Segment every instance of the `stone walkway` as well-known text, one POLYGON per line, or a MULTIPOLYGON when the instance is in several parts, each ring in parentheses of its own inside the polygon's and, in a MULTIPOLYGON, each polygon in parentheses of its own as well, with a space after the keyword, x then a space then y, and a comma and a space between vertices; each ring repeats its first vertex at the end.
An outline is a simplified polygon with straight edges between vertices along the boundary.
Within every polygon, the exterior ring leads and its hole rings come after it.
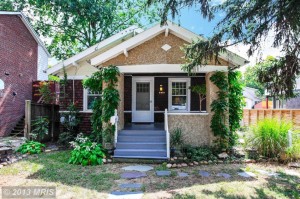
MULTIPOLYGON (((139 199, 143 197, 143 184, 137 183, 132 183, 130 182, 126 183, 122 182, 124 183, 118 185, 118 190, 114 191, 109 194, 109 199, 139 199)), ((142 178, 147 178, 147 172, 152 172, 154 168, 150 166, 140 165, 134 165, 132 166, 123 167, 124 172, 121 174, 121 178, 127 180, 142 178)), ((205 178, 209 178, 213 176, 223 178, 227 180, 231 179, 233 175, 242 177, 246 179, 249 178, 255 178, 257 175, 251 172, 245 171, 241 171, 234 174, 229 174, 224 172, 220 172, 216 174, 213 174, 209 172, 201 169, 198 173, 199 176, 205 178)), ((175 177, 186 178, 193 174, 182 172, 173 172, 169 170, 157 170, 155 172, 156 176, 161 177, 175 177)), ((277 177, 279 174, 262 170, 257 170, 255 171, 265 176, 272 177, 277 177)))

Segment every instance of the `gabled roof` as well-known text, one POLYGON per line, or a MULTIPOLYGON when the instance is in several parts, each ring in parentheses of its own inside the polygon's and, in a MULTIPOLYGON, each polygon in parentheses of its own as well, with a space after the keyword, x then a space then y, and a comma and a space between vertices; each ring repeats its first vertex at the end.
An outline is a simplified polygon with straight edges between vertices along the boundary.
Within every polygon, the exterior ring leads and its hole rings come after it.
MULTIPOLYGON (((63 67, 76 66, 78 61, 87 60, 92 66, 98 66, 107 61, 123 53, 126 54, 128 50, 132 49, 141 44, 153 38, 162 33, 165 33, 166 37, 170 33, 190 43, 196 40, 204 38, 196 34, 173 23, 168 21, 166 26, 162 26, 158 24, 144 31, 135 26, 130 27, 95 45, 74 56, 55 65, 47 70, 47 74, 57 74, 63 67)), ((221 53, 220 58, 227 60, 229 59, 232 64, 241 66, 245 65, 248 61, 236 54, 228 50, 227 52, 221 53)))
MULTIPOLYGON (((162 26, 158 24, 151 28, 122 43, 97 56, 91 59, 91 65, 96 66, 100 65, 105 62, 143 43, 151 39, 160 34, 165 32, 166 35, 171 33, 180 38, 190 43, 199 39, 204 39, 204 38, 172 22, 168 21, 166 26, 162 26)), ((245 65, 248 61, 240 56, 228 50, 227 52, 221 53, 220 58, 227 60, 229 59, 232 64, 236 65, 241 66, 245 65)))
POLYGON ((76 66, 79 61, 83 60, 87 60, 95 54, 97 54, 106 49, 108 49, 115 45, 122 42, 125 38, 129 38, 134 37, 134 35, 139 33, 143 31, 143 29, 136 27, 138 26, 133 25, 126 29, 100 42, 73 56, 65 60, 58 63, 47 70, 48 75, 49 74, 54 74, 61 70, 63 67, 67 68, 71 66, 76 66))
POLYGON ((0 11, 0 15, 14 15, 19 16, 22 21, 35 40, 43 49, 46 53, 49 58, 51 57, 51 56, 44 44, 40 39, 38 35, 33 28, 27 19, 25 15, 21 12, 16 12, 4 11, 0 11))
POLYGON ((244 87, 243 90, 243 96, 254 101, 261 101, 261 100, 256 94, 258 91, 258 89, 248 87, 244 87))

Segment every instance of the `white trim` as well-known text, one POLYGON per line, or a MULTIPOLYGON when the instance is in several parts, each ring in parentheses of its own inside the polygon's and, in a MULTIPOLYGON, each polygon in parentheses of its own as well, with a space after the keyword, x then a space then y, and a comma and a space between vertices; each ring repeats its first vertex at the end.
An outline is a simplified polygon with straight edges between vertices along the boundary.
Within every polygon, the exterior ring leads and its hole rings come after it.
POLYGON ((133 33, 132 37, 133 35, 134 37, 135 32, 139 33, 143 31, 143 29, 138 28, 138 27, 134 25, 112 36, 93 46, 88 48, 85 50, 57 64, 53 66, 47 70, 47 74, 54 74, 56 73, 64 67, 67 67, 65 68, 72 66, 73 61, 74 62, 77 62, 81 60, 95 52, 97 52, 117 41, 122 39, 127 36, 133 33))
MULTIPOLYGON (((162 26, 158 24, 153 27, 130 39, 118 45, 99 55, 91 59, 91 65, 98 66, 107 61, 123 53, 124 49, 130 50, 143 43, 151 39, 164 32, 164 33, 169 32, 190 43, 200 39, 204 40, 204 38, 194 33, 175 24, 168 21, 166 26, 162 26)), ((228 50, 224 53, 220 53, 220 57, 225 60, 231 62, 236 65, 241 65, 239 66, 245 65, 247 60, 235 54, 228 50)))
POLYGON ((154 77, 133 77, 132 80, 132 122, 154 122, 154 77), (136 111, 136 83, 138 82, 150 82, 150 110, 148 111, 136 111), (150 118, 149 119, 144 121, 138 120, 134 117, 139 117, 139 119, 144 119, 141 117, 143 113, 141 112, 146 112, 143 114, 150 114, 150 118), (140 115, 140 116, 138 115, 139 113, 140 115))
POLYGON ((189 112, 190 110, 190 104, 191 92, 189 88, 191 83, 191 78, 169 78, 168 81, 168 111, 171 112, 181 112, 179 113, 185 112, 189 112), (187 100, 187 110, 171 110, 172 104, 172 82, 186 82, 187 90, 186 94, 187 100))
MULTIPOLYGON (((67 79, 70 80, 82 80, 88 78, 88 76, 67 76, 67 79)), ((59 76, 59 78, 63 79, 64 77, 63 76, 59 76)))
POLYGON ((46 53, 49 59, 51 56, 44 44, 41 40, 36 32, 31 25, 27 19, 27 17, 21 12, 12 12, 4 11, 0 11, 0 15, 15 15, 19 16, 22 21, 35 40, 43 49, 46 53))
MULTIPOLYGON (((123 73, 133 73, 131 74, 138 73, 186 73, 186 72, 182 70, 182 65, 180 64, 149 64, 147 65, 134 65, 118 66, 120 72, 123 73)), ((196 72, 199 73, 203 73, 215 71, 228 71, 228 66, 223 66, 209 65, 205 65, 207 66, 199 67, 198 68, 196 72)))

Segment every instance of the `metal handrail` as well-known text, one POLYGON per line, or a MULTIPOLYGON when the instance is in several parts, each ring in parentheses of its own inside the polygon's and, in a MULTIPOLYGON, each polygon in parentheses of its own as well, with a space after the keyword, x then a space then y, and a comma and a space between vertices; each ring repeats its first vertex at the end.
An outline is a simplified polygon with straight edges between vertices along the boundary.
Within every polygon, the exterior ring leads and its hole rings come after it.
POLYGON ((165 121, 164 126, 166 133, 166 146, 167 154, 167 158, 170 158, 170 137, 168 125, 168 113, 167 109, 165 109, 164 118, 165 116, 164 120, 165 118, 164 123, 165 121))

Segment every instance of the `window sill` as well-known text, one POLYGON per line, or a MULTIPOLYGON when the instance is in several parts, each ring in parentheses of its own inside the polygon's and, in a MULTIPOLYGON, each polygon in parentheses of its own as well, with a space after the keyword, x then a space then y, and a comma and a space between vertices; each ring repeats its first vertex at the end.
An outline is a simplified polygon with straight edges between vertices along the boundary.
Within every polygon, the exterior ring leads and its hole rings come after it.
POLYGON ((209 115, 209 113, 207 112, 168 112, 168 115, 209 115))

